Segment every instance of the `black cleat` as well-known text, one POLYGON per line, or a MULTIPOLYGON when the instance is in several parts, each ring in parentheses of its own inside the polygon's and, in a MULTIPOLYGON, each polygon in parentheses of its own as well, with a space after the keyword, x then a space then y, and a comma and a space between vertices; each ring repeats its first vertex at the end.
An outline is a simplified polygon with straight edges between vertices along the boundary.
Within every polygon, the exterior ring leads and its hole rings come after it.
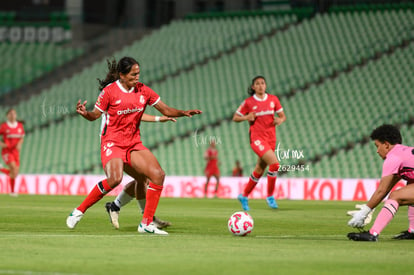
POLYGON ((358 241, 365 241, 376 242, 378 239, 378 237, 374 235, 373 235, 367 231, 363 232, 353 233, 348 233, 347 237, 351 240, 358 241))
POLYGON ((403 231, 400 233, 394 236, 393 239, 399 240, 403 240, 414 239, 414 233, 412 233, 407 230, 408 231, 403 231))
POLYGON ((154 225, 155 224, 158 229, 162 229, 166 227, 171 226, 172 224, 171 222, 162 220, 155 216, 153 218, 154 225))

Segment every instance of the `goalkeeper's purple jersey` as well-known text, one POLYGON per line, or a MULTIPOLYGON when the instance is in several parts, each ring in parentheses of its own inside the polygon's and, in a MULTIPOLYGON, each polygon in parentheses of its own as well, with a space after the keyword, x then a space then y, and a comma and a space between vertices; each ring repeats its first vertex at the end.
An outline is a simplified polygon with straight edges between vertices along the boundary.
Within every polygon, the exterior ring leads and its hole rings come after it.
POLYGON ((394 174, 398 175, 403 179, 407 181, 407 183, 414 183, 414 147, 411 147, 399 144, 396 144, 391 151, 389 151, 383 164, 382 177, 387 176, 394 174))

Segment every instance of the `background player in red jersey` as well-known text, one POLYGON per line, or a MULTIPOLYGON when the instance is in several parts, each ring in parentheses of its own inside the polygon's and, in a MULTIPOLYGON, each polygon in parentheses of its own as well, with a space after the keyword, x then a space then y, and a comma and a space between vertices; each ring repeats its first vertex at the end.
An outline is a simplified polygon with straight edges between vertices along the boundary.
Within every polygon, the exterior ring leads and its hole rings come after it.
POLYGON ((267 196, 266 201, 271 208, 279 208, 273 196, 279 163, 275 153, 276 145, 276 127, 282 124, 287 119, 277 96, 266 93, 266 82, 264 76, 256 76, 252 81, 248 91, 251 96, 244 101, 239 107, 233 117, 233 121, 237 122, 248 121, 250 125, 249 131, 250 137, 250 145, 253 150, 258 156, 258 161, 242 194, 238 196, 244 210, 246 211, 250 210, 248 203, 248 196, 252 191, 263 174, 267 166, 269 166, 267 177, 267 196))
POLYGON ((235 177, 242 177, 243 175, 243 168, 242 168, 239 160, 236 160, 235 165, 235 166, 232 171, 232 176, 235 177))
POLYGON ((216 180, 215 193, 215 197, 217 197, 217 194, 219 185, 220 177, 220 173, 218 165, 218 150, 217 150, 215 141, 212 140, 209 146, 204 155, 204 157, 207 162, 204 172, 206 176, 205 193, 204 191, 205 197, 207 197, 208 187, 208 185, 212 176, 214 176, 216 180))
POLYGON ((99 80, 101 92, 92 111, 86 111, 86 102, 78 101, 76 111, 86 119, 92 121, 98 119, 105 111, 106 121, 101 136, 101 160, 107 177, 96 185, 81 204, 68 216, 66 223, 69 228, 73 229, 83 216, 87 209, 93 205, 114 188, 122 181, 124 171, 134 178, 145 177, 150 180, 146 196, 146 204, 142 220, 138 227, 138 232, 143 233, 161 234, 165 235, 169 233, 157 228, 153 222, 153 218, 162 192, 165 174, 155 156, 143 145, 140 139, 140 125, 141 119, 147 105, 153 106, 164 115, 170 117, 191 116, 197 114, 201 114, 201 110, 180 110, 167 106, 154 91, 139 81, 140 69, 139 63, 131 57, 123 57, 118 63, 114 60, 108 63, 109 71, 104 81, 99 80))
POLYGON ((15 180, 19 172, 20 162, 20 158, 19 154, 24 140, 25 131, 22 122, 17 121, 17 112, 13 109, 9 109, 6 114, 8 120, 0 125, 0 134, 3 138, 3 141, 0 141, 0 146, 2 149, 2 157, 5 163, 9 169, 3 168, 1 166, 0 171, 9 176, 9 179, 11 191, 11 195, 15 196, 18 194, 14 192, 15 180))

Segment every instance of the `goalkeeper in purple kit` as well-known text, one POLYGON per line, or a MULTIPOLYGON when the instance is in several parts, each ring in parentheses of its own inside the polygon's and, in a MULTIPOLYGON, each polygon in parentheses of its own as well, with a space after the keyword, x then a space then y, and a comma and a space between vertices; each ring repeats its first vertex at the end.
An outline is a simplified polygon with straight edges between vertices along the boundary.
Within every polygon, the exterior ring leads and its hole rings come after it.
POLYGON ((384 161, 382 171, 382 176, 378 187, 366 204, 361 206, 361 210, 352 212, 353 218, 347 223, 350 227, 361 228, 367 223, 366 220, 371 214, 374 208, 378 206, 384 199, 389 194, 371 229, 365 232, 349 233, 348 238, 355 241, 377 241, 381 232, 393 218, 398 210, 399 206, 408 205, 408 211, 409 227, 407 231, 404 231, 394 237, 394 239, 414 239, 414 147, 402 145, 402 139, 399 129, 393 126, 385 124, 375 129, 370 136, 377 148, 377 152, 384 161), (394 186, 402 179, 407 181, 407 185, 397 190, 391 191, 394 186))

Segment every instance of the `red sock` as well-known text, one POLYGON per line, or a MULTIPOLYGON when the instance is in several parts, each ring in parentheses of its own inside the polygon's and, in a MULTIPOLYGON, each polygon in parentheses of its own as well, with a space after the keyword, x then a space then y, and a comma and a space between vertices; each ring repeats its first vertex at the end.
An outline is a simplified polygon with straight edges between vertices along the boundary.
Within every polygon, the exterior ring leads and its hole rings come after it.
POLYGON ((106 194, 112 190, 112 189, 108 184, 106 179, 97 184, 91 191, 81 204, 77 209, 81 211, 83 214, 89 208, 101 199, 106 194))
POLYGON ((270 165, 269 168, 267 175, 267 195, 268 197, 273 196, 276 181, 277 177, 277 172, 279 169, 279 163, 277 163, 270 165))
POLYGON ((257 184, 261 176, 261 174, 259 174, 254 171, 253 171, 245 188, 243 194, 243 196, 247 197, 250 194, 257 184))
POLYGON ((10 172, 9 169, 4 168, 0 168, 0 172, 5 173, 3 174, 9 175, 10 172))
POLYGON ((153 221, 153 217, 155 214, 161 194, 163 187, 152 183, 151 181, 147 189, 146 199, 146 203, 142 221, 144 224, 148 225, 153 221))
POLYGON ((11 177, 10 179, 10 183, 11 193, 14 193, 15 181, 14 177, 13 180, 11 177))

